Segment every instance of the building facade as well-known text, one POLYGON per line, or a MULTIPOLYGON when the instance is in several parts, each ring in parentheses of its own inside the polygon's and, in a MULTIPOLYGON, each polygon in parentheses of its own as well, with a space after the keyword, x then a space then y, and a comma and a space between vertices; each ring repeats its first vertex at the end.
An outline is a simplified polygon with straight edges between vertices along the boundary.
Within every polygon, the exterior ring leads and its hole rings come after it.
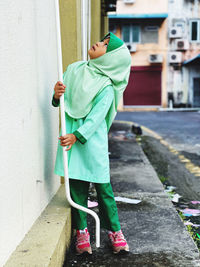
POLYGON ((124 40, 130 51, 132 58, 132 65, 129 83, 124 93, 123 103, 121 102, 120 108, 151 108, 155 109, 167 106, 167 45, 168 47, 167 32, 168 1, 166 0, 118 0, 117 5, 116 13, 109 13, 109 26, 111 31, 124 40))
POLYGON ((169 106, 174 107, 200 107, 200 67, 199 63, 200 47, 200 0, 169 0, 168 33, 169 47, 168 82, 168 98, 169 106))
POLYGON ((199 69, 200 55, 200 0, 118 0, 116 12, 109 13, 110 30, 124 40, 130 50, 132 58, 132 68, 129 83, 124 95, 123 101, 120 105, 120 109, 135 108, 153 108, 156 110, 163 108, 200 107, 200 73, 199 69))

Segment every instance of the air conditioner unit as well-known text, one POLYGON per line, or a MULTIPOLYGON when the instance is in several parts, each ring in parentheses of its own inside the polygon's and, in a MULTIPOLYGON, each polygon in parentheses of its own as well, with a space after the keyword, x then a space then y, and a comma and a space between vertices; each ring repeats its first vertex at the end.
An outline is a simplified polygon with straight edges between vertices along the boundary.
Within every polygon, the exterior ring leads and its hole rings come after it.
POLYGON ((136 48, 137 44, 135 43, 126 43, 126 45, 130 52, 136 52, 136 48))
POLYGON ((189 49, 189 41, 186 39, 176 39, 175 42, 175 49, 178 50, 185 50, 189 49))
POLYGON ((183 37, 182 29, 179 27, 171 27, 169 30, 169 38, 179 38, 183 37))
POLYGON ((163 58, 162 54, 150 54, 149 57, 149 62, 152 63, 162 63, 163 62, 163 58))
POLYGON ((124 3, 127 4, 131 4, 135 3, 135 0, 124 0, 124 3))
POLYGON ((181 63, 182 61, 182 53, 180 52, 178 52, 174 51, 176 52, 169 52, 169 63, 181 63))

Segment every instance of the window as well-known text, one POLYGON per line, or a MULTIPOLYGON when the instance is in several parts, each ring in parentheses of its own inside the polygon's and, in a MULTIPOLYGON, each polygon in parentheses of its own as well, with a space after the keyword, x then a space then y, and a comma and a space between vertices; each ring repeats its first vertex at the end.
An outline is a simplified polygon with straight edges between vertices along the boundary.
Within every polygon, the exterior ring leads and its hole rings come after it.
POLYGON ((130 34, 130 25, 124 25, 122 30, 123 40, 123 41, 128 43, 128 41, 129 43, 131 39, 130 34))
POLYGON ((200 20, 191 20, 190 23, 190 41, 193 42, 200 42, 200 20))
POLYGON ((134 42, 138 43, 139 41, 139 34, 140 30, 138 25, 132 25, 132 42, 134 42))
POLYGON ((158 43, 158 36, 159 26, 157 25, 144 25, 142 26, 141 27, 141 42, 142 44, 153 43, 158 43))
POLYGON ((131 24, 126 24, 122 26, 122 38, 125 43, 139 43, 140 41, 140 29, 139 25, 131 24))

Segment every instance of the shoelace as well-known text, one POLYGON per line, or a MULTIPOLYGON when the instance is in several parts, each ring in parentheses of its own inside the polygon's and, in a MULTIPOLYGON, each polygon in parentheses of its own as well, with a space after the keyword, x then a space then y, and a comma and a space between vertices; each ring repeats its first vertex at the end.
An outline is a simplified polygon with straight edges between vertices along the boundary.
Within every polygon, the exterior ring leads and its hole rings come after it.
POLYGON ((118 239, 125 241, 126 241, 123 234, 121 232, 113 234, 113 236, 115 240, 118 239))
POLYGON ((88 242, 89 242, 89 234, 85 233, 81 234, 80 233, 77 237, 77 243, 88 242))

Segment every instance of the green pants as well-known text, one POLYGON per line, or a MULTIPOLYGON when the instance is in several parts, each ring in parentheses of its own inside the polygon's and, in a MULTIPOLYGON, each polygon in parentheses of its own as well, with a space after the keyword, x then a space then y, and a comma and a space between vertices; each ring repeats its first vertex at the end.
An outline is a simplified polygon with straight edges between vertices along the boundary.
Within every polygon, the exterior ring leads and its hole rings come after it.
MULTIPOLYGON (((100 222, 100 226, 105 229, 112 231, 117 231, 121 229, 121 228, 118 216, 118 212, 111 185, 110 183, 104 183, 102 184, 98 183, 94 183, 97 194, 99 211, 100 222)), ((91 183, 79 180, 69 179, 71 197, 72 197, 73 201, 87 208, 88 196, 89 184, 91 183)), ((87 227, 87 214, 84 212, 79 210, 72 207, 72 225, 73 229, 77 229, 81 230, 87 227)))

